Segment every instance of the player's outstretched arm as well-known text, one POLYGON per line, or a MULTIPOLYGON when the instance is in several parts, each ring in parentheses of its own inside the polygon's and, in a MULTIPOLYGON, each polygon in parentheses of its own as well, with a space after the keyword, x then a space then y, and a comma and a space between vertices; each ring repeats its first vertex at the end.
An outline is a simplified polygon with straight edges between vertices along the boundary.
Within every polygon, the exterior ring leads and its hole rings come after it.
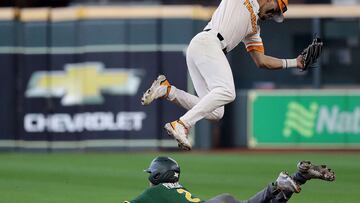
POLYGON ((263 53, 263 51, 258 51, 254 49, 249 52, 252 58, 258 67, 263 68, 275 70, 280 69, 294 68, 298 68, 304 71, 309 69, 310 68, 317 67, 313 65, 316 63, 322 52, 323 47, 323 43, 321 39, 317 37, 315 37, 312 42, 308 47, 304 49, 298 57, 294 59, 279 59, 274 57, 268 56, 263 53))
POLYGON ((297 68, 302 69, 304 68, 302 55, 299 55, 297 58, 293 59, 281 59, 274 57, 263 54, 265 53, 259 52, 254 50, 254 51, 249 52, 253 60, 257 66, 257 67, 262 68, 273 70, 285 69, 290 68, 297 68))

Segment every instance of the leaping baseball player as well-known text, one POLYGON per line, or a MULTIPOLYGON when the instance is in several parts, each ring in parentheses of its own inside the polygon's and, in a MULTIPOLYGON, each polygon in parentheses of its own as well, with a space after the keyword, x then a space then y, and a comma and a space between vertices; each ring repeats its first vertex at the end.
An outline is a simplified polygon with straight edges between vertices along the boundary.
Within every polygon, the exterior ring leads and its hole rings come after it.
POLYGON ((260 28, 258 24, 258 20, 274 20, 281 23, 284 19, 284 14, 287 10, 288 4, 288 0, 222 0, 206 27, 192 39, 188 47, 186 55, 187 67, 195 89, 197 96, 193 95, 182 90, 178 89, 169 82, 163 74, 158 77, 144 94, 141 101, 143 105, 148 105, 156 99, 161 98, 165 98, 170 101, 179 105, 188 110, 185 114, 175 121, 171 122, 165 124, 165 128, 169 134, 176 139, 180 148, 185 150, 189 150, 193 147, 188 139, 189 129, 196 124, 196 122, 204 118, 212 120, 218 120, 222 118, 224 113, 224 105, 234 101, 236 96, 232 72, 230 65, 225 55, 235 48, 240 42, 244 43, 248 52, 258 67, 272 70, 294 68, 305 70, 313 64, 319 56, 323 45, 320 39, 316 38, 297 58, 289 59, 281 59, 265 55, 263 43, 260 34, 260 28))

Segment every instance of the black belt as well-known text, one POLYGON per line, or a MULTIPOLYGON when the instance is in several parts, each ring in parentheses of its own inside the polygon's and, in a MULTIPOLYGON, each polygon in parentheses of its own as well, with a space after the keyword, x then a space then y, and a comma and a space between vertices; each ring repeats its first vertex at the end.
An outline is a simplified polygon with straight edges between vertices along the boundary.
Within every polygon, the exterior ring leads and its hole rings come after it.
MULTIPOLYGON (((217 33, 217 38, 218 38, 220 42, 224 40, 223 36, 219 33, 217 33)), ((226 47, 221 50, 225 53, 223 54, 227 54, 227 53, 226 47)), ((206 29, 203 31, 207 31, 205 32, 212 30, 210 29, 206 29)))

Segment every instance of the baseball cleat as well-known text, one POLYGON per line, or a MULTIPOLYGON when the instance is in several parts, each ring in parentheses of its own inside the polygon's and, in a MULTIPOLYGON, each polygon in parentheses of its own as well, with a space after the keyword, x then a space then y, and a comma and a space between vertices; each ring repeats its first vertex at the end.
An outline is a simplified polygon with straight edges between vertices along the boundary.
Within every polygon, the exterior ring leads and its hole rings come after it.
POLYGON ((154 100, 160 98, 166 98, 170 92, 171 86, 170 84, 164 75, 159 75, 156 80, 155 79, 151 86, 143 95, 141 99, 142 106, 143 105, 148 105, 154 100))
POLYGON ((284 191, 288 191, 298 193, 301 191, 301 186, 294 181, 288 174, 288 173, 284 171, 280 173, 275 183, 277 189, 284 192, 284 191))
POLYGON ((313 164, 309 161, 302 161, 298 163, 297 167, 301 175, 308 180, 313 179, 321 179, 327 181, 334 181, 335 179, 335 173, 325 165, 315 165, 313 164))
POLYGON ((188 137, 189 130, 186 128, 182 121, 178 120, 170 123, 166 123, 164 127, 169 135, 173 137, 178 143, 178 145, 181 149, 186 150, 191 150, 192 147, 190 141, 187 139, 188 137))

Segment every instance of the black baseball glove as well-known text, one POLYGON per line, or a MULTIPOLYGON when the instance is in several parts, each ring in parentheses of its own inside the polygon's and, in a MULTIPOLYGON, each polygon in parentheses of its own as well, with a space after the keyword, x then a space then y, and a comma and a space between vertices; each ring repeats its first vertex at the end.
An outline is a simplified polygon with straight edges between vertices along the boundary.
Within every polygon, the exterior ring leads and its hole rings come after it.
POLYGON ((307 48, 303 50, 301 54, 302 56, 302 62, 304 66, 305 67, 301 70, 305 71, 312 67, 313 64, 316 63, 316 62, 320 55, 322 51, 323 43, 320 38, 316 37, 315 37, 312 42, 307 48))

